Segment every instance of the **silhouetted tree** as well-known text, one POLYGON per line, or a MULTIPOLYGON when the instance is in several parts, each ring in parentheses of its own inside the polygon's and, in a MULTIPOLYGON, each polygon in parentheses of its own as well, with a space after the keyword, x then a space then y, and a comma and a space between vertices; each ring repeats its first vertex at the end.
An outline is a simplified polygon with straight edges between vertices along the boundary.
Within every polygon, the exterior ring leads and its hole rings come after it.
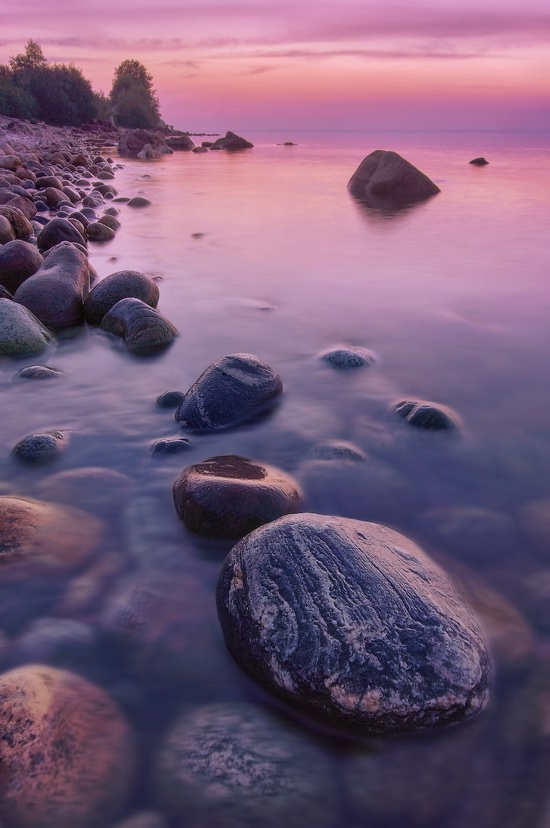
POLYGON ((25 52, 10 58, 9 61, 10 69, 14 75, 30 70, 38 68, 42 68, 47 66, 47 62, 43 54, 42 49, 39 43, 29 38, 25 48, 25 52))
POLYGON ((160 119, 159 102, 153 87, 153 78, 144 65, 136 60, 125 60, 116 68, 111 91, 111 100, 116 123, 122 126, 130 128, 149 128, 157 126, 160 119))
POLYGON ((32 119, 36 117, 37 113, 37 105, 35 100, 27 91, 16 85, 12 72, 5 66, 0 65, 0 114, 10 117, 26 119, 32 119))

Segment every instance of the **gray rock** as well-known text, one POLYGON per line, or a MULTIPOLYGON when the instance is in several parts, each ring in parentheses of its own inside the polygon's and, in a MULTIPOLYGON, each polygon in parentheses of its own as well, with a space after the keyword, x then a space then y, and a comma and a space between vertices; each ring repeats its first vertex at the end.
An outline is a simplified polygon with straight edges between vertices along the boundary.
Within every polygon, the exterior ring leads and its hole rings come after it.
POLYGON ((190 447, 190 441, 185 438, 172 438, 170 439, 158 439, 153 442, 150 449, 152 457, 159 457, 172 456, 187 451, 190 447))
POLYGON ((99 219, 99 223, 104 224, 116 233, 117 230, 120 229, 121 223, 112 215, 107 213, 99 219))
POLYGON ((43 353, 53 339, 52 335, 28 309, 7 298, 0 298, 0 356, 27 357, 43 353))
POLYGON ((129 207, 136 208, 148 207, 151 203, 147 198, 141 196, 137 196, 132 198, 127 202, 129 207))
POLYGON ((129 270, 123 270, 111 274, 97 284, 86 298, 84 305, 84 311, 86 319, 89 323, 99 325, 108 311, 122 299, 135 298, 140 300, 151 307, 156 308, 159 298, 159 290, 155 281, 141 272, 129 270))
POLYGON ((86 236, 89 241, 100 242, 110 241, 115 238, 115 231, 100 221, 88 224, 86 228, 86 236))
POLYGON ((84 320, 84 300, 89 292, 90 278, 90 267, 86 254, 67 240, 51 249, 42 267, 19 287, 14 296, 15 300, 31 310, 42 323, 54 329, 67 327, 78 324, 84 320))
POLYGON ((163 392, 163 393, 157 397, 156 402, 157 405, 162 408, 175 408, 182 404, 185 398, 185 394, 182 392, 174 390, 163 392))
POLYGON ((225 136, 219 138, 211 144, 211 149, 239 150, 253 147, 252 143, 230 131, 228 131, 225 136))
POLYGON ((22 369, 16 374, 16 379, 33 380, 44 380, 55 379, 64 376, 62 371, 43 365, 32 365, 34 366, 29 366, 22 369))
POLYGON ((408 424, 416 428, 428 430, 436 430, 457 431, 461 429, 461 421, 457 414, 450 408, 437 403, 421 400, 401 400, 391 405, 390 414, 402 419, 408 424))
POLYGON ((58 177, 52 175, 38 176, 35 181, 35 185, 36 189, 40 190, 48 188, 54 188, 61 191, 63 187, 62 183, 58 177))
POLYGON ((85 240, 81 235, 76 228, 68 219, 62 218, 54 218, 46 225, 37 238, 38 247, 41 252, 46 251, 64 241, 70 242, 81 245, 85 245, 85 240))
POLYGON ((163 153, 168 153, 172 151, 161 134, 151 131, 140 129, 128 131, 122 134, 118 143, 118 151, 121 156, 137 158, 142 149, 147 145, 149 145, 163 153))
POLYGON ((136 354, 153 352, 163 348, 170 344, 179 333, 175 326, 166 319, 156 310, 139 299, 133 298, 126 298, 117 302, 103 317, 100 327, 107 332, 112 333, 123 338, 125 344, 129 351, 136 354))
POLYGON ((279 469, 238 456, 230 455, 213 457, 184 469, 175 482, 173 488, 174 504, 179 517, 192 532, 211 537, 240 538, 260 526, 284 515, 298 511, 301 506, 302 494, 297 482, 279 469))
POLYGON ((281 378, 272 368, 257 357, 249 354, 234 354, 226 356, 209 366, 188 391, 183 402, 176 411, 175 418, 183 428, 193 431, 215 431, 231 427, 253 419, 273 406, 283 390, 281 378))
POLYGON ((22 240, 14 240, 4 245, 0 250, 0 283, 4 286, 13 294, 22 283, 36 272, 43 263, 43 258, 33 245, 22 240))
POLYGON ((335 817, 335 794, 328 764, 324 757, 302 732, 264 710, 243 704, 203 705, 177 720, 162 743, 154 767, 154 791, 162 810, 178 825, 185 824, 186 828, 279 828, 284 825, 288 828, 329 828, 335 817))
POLYGON ((376 359, 373 353, 368 349, 358 346, 345 346, 328 349, 321 353, 320 357, 334 367, 340 369, 349 369, 374 365, 376 359))
POLYGON ((182 134, 184 135, 175 135, 166 137, 166 142, 170 148, 177 151, 182 150, 186 151, 191 150, 195 147, 194 143, 189 135, 182 134))
POLYGON ((375 150, 363 160, 349 181, 348 188, 351 193, 375 207, 383 208, 413 203, 425 200, 441 190, 423 173, 406 160, 396 153, 391 151, 375 150))
POLYGON ((480 627, 442 570, 413 542, 387 527, 367 522, 308 514, 285 517, 254 531, 235 546, 224 562, 217 589, 218 612, 227 647, 242 668, 277 696, 326 725, 360 733, 390 733, 432 727, 468 718, 482 711, 488 700, 491 673, 489 657, 480 627))
POLYGON ((29 464, 36 464, 47 463, 59 458, 69 445, 70 440, 69 436, 66 432, 58 431, 47 431, 49 432, 31 434, 22 439, 13 449, 12 452, 17 459, 29 464))

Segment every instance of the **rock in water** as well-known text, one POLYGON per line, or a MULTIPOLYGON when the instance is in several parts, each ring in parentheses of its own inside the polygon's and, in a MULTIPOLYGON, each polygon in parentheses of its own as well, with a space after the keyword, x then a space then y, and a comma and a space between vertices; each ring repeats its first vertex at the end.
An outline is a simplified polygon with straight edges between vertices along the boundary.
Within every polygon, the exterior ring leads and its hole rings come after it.
POLYGON ((250 420, 269 409, 283 390, 281 378, 272 368, 257 357, 249 354, 234 354, 226 356, 209 366, 188 391, 183 402, 176 411, 175 418, 183 428, 193 431, 215 431, 231 427, 250 420))
POLYGON ((210 146, 214 149, 239 150, 249 148, 253 148, 253 144, 242 137, 230 131, 228 131, 225 136, 219 138, 210 146))
POLYGON ((179 333, 175 326, 162 316, 158 311, 139 299, 135 298, 126 298, 119 301, 103 316, 100 326, 103 330, 116 335, 122 337, 128 350, 136 354, 152 353, 167 347, 179 333))
POLYGON ((326 828, 334 823, 334 790, 325 758, 306 736, 280 719, 261 710, 244 704, 204 705, 177 720, 162 744, 157 758, 154 776, 154 786, 157 798, 164 812, 174 820, 173 825, 184 825, 188 828, 279 828, 284 825, 288 828, 326 828))
POLYGON ((218 613, 228 649, 243 669, 277 696, 326 725, 364 733, 390 733, 437 726, 473 716, 487 704, 491 671, 488 652, 477 622, 441 569, 413 542, 389 528, 374 523, 310 514, 284 517, 251 533, 235 546, 224 563, 217 587, 218 613))
POLYGON ((279 469, 238 456, 230 455, 210 458, 204 462, 186 467, 175 482, 173 489, 174 502, 178 515, 190 530, 211 537, 240 538, 254 529, 281 516, 298 511, 302 497, 298 483, 279 469))
POLYGON ((437 403, 421 400, 400 400, 392 405, 389 413, 405 420, 407 424, 417 428, 428 430, 436 430, 457 431, 461 429, 461 421, 458 415, 450 408, 437 403))
POLYGON ((440 188, 423 173, 398 154, 392 151, 375 150, 362 161, 348 183, 348 189, 355 196, 366 201, 373 206, 382 208, 409 204, 422 201, 439 192, 440 188))
POLYGON ((0 298, 0 356, 21 357, 34 356, 43 353, 53 339, 52 335, 33 314, 30 310, 6 298, 0 298))
POLYGON ((2 723, 2 738, 0 742, 0 758, 2 769, 2 795, 0 803, 0 814, 6 826, 22 828, 95 828, 99 825, 109 825, 127 798, 133 774, 132 740, 129 728, 120 711, 103 689, 72 673, 45 666, 32 665, 13 670, 0 676, 0 719, 2 723))
POLYGON ((468 163, 477 166, 484 166, 489 164, 489 162, 483 157, 477 157, 473 159, 468 163))
POLYGON ((156 308, 159 298, 159 290, 156 282, 145 274, 137 271, 123 270, 111 274, 98 283, 88 295, 84 304, 84 310, 86 321, 92 324, 100 324, 106 313, 120 300, 126 298, 137 298, 151 307, 156 308))

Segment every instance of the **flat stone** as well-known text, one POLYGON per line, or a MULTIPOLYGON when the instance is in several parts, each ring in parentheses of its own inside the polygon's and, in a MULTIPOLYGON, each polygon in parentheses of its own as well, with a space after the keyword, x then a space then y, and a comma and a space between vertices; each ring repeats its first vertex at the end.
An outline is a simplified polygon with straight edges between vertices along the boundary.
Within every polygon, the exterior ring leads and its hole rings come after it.
POLYGON ((43 380, 56 379, 65 375, 62 371, 43 365, 34 365, 32 366, 28 366, 20 370, 16 375, 16 379, 33 380, 43 380))
POLYGON ((187 467, 178 477, 173 486, 174 503, 179 517, 191 531, 210 537, 239 538, 260 526, 284 515, 298 511, 302 501, 302 493, 297 482, 279 469, 234 455, 213 457, 201 463, 187 467))
POLYGON ((225 357, 209 366, 187 392, 184 400, 175 412, 175 419, 182 427, 192 431, 215 431, 231 427, 252 420, 273 406, 283 389, 281 378, 272 368, 257 357, 249 354, 234 354, 225 357))
POLYGON ((335 823, 335 791, 326 759, 304 733, 264 710, 243 704, 217 704, 203 706, 180 718, 174 723, 161 744, 154 766, 153 786, 158 804, 175 825, 184 825, 190 828, 258 828, 282 828, 302 828, 306 825, 327 828, 335 823))
POLYGON ((432 727, 473 717, 488 703, 491 670, 489 657, 480 627, 442 570, 412 541, 389 528, 373 523, 309 514, 284 517, 254 531, 235 546, 224 562, 217 589, 217 607, 226 645, 242 669, 276 695, 328 727, 363 733, 389 733, 432 727))

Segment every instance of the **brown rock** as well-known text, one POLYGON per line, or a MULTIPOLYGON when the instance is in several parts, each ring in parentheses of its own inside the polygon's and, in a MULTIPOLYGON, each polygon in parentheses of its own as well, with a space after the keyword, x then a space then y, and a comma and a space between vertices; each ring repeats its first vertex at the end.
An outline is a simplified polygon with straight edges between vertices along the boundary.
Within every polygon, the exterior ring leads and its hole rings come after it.
POLYGON ((352 194, 368 203, 372 206, 381 208, 404 205, 424 200, 439 192, 439 188, 423 173, 406 160, 396 153, 391 151, 375 150, 363 160, 349 181, 348 188, 352 194))

